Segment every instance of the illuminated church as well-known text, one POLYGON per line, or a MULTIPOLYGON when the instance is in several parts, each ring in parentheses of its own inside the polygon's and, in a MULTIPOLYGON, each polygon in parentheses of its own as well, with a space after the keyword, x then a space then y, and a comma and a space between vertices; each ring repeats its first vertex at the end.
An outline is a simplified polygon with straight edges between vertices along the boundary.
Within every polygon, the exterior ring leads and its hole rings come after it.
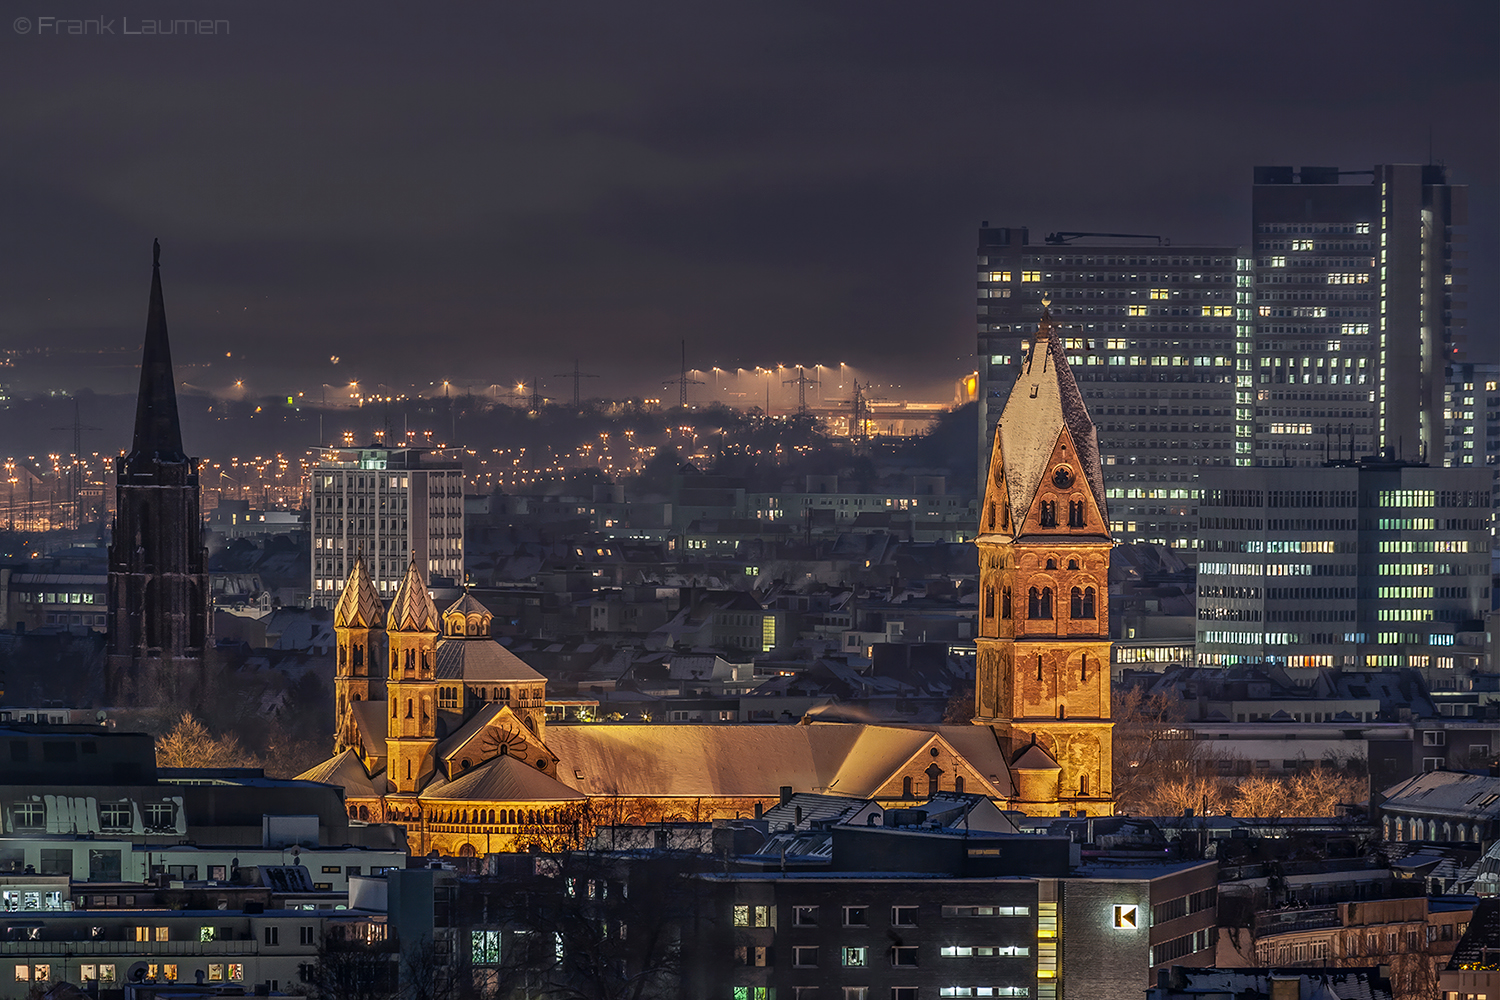
POLYGON ((356 561, 335 608, 337 642, 335 756, 299 777, 343 786, 351 819, 404 824, 412 853, 462 855, 513 850, 599 824, 756 817, 787 789, 873 799, 887 805, 915 804, 941 792, 981 793, 1003 807, 1039 816, 1112 814, 1107 571, 1110 545, 1096 435, 1048 316, 999 424, 978 537, 981 588, 975 724, 939 725, 808 722, 799 725, 546 723, 546 679, 490 637, 490 612, 467 594, 439 613, 414 559, 387 609, 361 561, 356 561))
POLYGON ((990 726, 1007 752, 1016 787, 1009 806, 1032 815, 1055 815, 1068 810, 1089 815, 1113 814, 1108 568, 1111 544, 1096 431, 1045 307, 1039 330, 996 428, 977 538, 980 584, 975 723, 990 726))

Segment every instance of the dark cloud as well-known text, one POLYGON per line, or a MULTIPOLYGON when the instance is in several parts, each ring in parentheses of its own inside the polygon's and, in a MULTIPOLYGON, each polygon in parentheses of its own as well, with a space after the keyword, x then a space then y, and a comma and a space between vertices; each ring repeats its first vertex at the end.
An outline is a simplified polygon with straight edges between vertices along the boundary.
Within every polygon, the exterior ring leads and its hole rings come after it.
MULTIPOLYGON (((131 19, 216 16, 231 22, 228 38, 0 36, 0 342, 118 344, 140 336, 149 238, 162 236, 177 355, 207 383, 244 374, 271 388, 355 377, 395 384, 439 378, 506 383, 585 357, 614 393, 670 375, 683 338, 694 366, 842 361, 938 383, 966 370, 973 347, 970 261, 975 223, 1165 234, 1179 242, 1246 242, 1252 164, 1424 162, 1430 147, 1472 191, 1470 327, 1493 355, 1500 301, 1487 279, 1497 268, 1497 39, 1500 11, 1493 2, 1114 3, 676 3, 318 4, 129 0, 131 19)), ((46 0, 31 16, 67 16, 71 0, 46 0)))

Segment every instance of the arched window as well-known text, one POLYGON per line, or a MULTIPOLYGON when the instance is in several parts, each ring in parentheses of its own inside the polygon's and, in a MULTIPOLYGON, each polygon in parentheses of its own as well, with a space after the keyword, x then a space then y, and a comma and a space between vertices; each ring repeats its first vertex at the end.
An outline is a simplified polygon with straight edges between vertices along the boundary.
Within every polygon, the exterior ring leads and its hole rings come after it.
POLYGON ((985 609, 984 614, 986 618, 994 618, 996 610, 995 603, 995 593, 993 587, 987 587, 985 593, 985 609))
POLYGON ((1054 618, 1053 609, 1053 590, 1049 587, 1045 587, 1041 589, 1040 606, 1040 613, 1038 617, 1044 620, 1050 620, 1054 618))
POLYGON ((1070 614, 1073 619, 1079 619, 1085 617, 1083 611, 1083 593, 1081 588, 1073 587, 1070 594, 1071 600, 1070 614))
POLYGON ((1083 653, 1081 656, 1081 665, 1080 680, 1086 682, 1088 679, 1088 666, 1087 653, 1083 653))
POLYGON ((391 700, 391 718, 397 718, 397 707, 398 703, 397 699, 393 697, 391 700))
POLYGON ((1040 503, 1039 512, 1039 518, 1040 526, 1044 528, 1053 528, 1057 526, 1057 509, 1055 500, 1047 500, 1040 503))
POLYGON ((913 789, 912 778, 908 776, 903 778, 902 796, 907 799, 914 798, 913 789))
POLYGON ((1079 564, 1077 559, 1069 559, 1068 561, 1067 568, 1070 570, 1079 570, 1079 564))
POLYGON ((964 792, 965 780, 962 775, 957 775, 954 780, 955 786, 955 792, 961 794, 964 792))
POLYGON ((368 821, 370 817, 368 807, 366 806, 359 806, 359 818, 363 821, 368 821))
POLYGON ((359 667, 363 666, 363 647, 356 644, 353 648, 353 664, 355 667, 359 667))
POLYGON ((1083 500, 1069 501, 1069 514, 1068 523, 1070 527, 1080 528, 1086 526, 1085 508, 1083 500))
POLYGON ((1049 570, 1053 570, 1057 568, 1057 563, 1055 558, 1049 558, 1045 561, 1045 568, 1049 570))
POLYGON ((1012 618, 1012 601, 1011 590, 1008 586, 1002 589, 1001 616, 1004 620, 1012 618))
POLYGON ((338 667, 345 667, 347 660, 347 647, 341 644, 338 648, 338 667))
POLYGON ((1028 598, 1028 618, 1035 619, 1041 617, 1040 592, 1038 588, 1033 587, 1029 589, 1028 598))
POLYGON ((414 718, 413 711, 413 700, 408 698, 406 709, 406 718, 410 719, 414 718))
POLYGON ((1081 796, 1087 796, 1090 794, 1089 787, 1089 774, 1082 774, 1079 779, 1079 790, 1078 794, 1081 796))
POLYGON ((995 502, 988 503, 988 527, 993 530, 997 527, 997 506, 995 502))

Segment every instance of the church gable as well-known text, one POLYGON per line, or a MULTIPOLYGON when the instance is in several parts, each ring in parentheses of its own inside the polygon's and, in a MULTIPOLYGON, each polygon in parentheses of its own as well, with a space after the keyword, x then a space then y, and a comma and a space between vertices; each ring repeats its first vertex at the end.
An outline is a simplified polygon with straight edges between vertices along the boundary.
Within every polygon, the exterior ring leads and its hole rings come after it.
POLYGON ((1001 446, 1001 436, 997 428, 992 444, 988 478, 980 514, 979 532, 981 536, 988 535, 1010 536, 1013 531, 1009 488, 1007 484, 1003 450, 1001 446))
POLYGON ((486 706, 458 731, 439 746, 437 752, 447 776, 453 778, 478 765, 499 756, 509 756, 535 767, 541 772, 555 776, 557 758, 508 705, 491 704, 486 706))
POLYGON ((882 801, 901 800, 924 801, 942 792, 958 792, 1005 797, 1006 792, 992 786, 971 762, 939 735, 934 734, 919 749, 904 760, 884 779, 871 797, 882 801))
POLYGON ((1016 512, 1017 532, 1021 535, 1087 535, 1107 537, 1108 529, 1102 497, 1096 496, 1089 479, 1085 474, 1073 435, 1068 427, 1063 426, 1058 432, 1026 508, 1016 512))

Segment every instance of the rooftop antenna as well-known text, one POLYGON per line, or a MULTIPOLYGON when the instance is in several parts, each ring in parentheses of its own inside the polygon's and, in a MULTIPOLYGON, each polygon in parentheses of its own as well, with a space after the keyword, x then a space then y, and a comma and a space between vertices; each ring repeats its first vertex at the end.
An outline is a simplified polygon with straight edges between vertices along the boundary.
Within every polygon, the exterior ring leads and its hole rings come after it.
POLYGON ((601 376, 581 372, 578 359, 574 360, 573 372, 560 374, 553 376, 560 378, 571 377, 574 383, 573 404, 575 410, 581 409, 581 397, 580 384, 582 378, 596 378, 601 376))

